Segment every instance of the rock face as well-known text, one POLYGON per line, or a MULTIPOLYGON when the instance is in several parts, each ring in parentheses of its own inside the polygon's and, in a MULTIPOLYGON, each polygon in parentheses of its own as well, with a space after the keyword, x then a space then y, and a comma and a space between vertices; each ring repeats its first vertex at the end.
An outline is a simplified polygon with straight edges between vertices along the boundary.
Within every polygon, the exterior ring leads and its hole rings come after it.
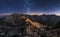
MULTIPOLYGON (((51 31, 48 31, 46 30, 47 26, 42 24, 42 23, 39 22, 39 21, 38 22, 36 18, 34 18, 34 16, 33 17, 31 15, 23 15, 24 14, 20 15, 20 14, 13 14, 4 18, 4 19, 0 20, 0 37, 49 37, 49 36, 52 37, 52 34, 51 31), (27 18, 28 18, 28 19, 27 18), (27 19, 27 20, 26 20, 27 19), (30 21, 29 21, 30 20, 30 21), (37 28, 38 27, 38 28, 37 28)), ((38 17, 38 16, 35 16, 38 17)))

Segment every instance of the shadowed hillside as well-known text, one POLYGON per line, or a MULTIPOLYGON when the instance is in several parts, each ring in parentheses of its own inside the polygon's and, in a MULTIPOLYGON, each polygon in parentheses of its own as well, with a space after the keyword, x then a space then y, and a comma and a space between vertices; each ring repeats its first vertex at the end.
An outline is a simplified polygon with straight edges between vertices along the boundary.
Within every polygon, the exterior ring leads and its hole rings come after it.
POLYGON ((1 19, 0 20, 0 36, 3 37, 59 37, 60 33, 59 35, 60 31, 60 22, 59 24, 60 20, 60 16, 52 15, 42 15, 40 16, 36 15, 32 15, 18 14, 14 14, 7 16, 1 19))

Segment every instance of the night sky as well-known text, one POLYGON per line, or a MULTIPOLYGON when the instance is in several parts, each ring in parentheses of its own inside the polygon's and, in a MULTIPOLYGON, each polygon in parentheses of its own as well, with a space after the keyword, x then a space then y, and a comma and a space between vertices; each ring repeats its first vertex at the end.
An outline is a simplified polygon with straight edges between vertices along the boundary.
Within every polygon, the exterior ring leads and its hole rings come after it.
POLYGON ((41 13, 51 13, 55 12, 56 13, 60 13, 60 0, 0 0, 0 13, 15 13, 13 12, 18 13, 16 12, 20 13, 24 12, 22 13, 31 12, 29 13, 33 12, 38 13, 38 12, 41 13))

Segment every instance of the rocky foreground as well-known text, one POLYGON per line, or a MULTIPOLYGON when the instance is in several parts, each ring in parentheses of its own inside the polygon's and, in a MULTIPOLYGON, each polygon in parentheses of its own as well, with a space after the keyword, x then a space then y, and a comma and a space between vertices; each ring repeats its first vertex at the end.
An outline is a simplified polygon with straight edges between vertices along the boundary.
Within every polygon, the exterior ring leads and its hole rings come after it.
MULTIPOLYGON (((37 16, 35 15, 35 16, 32 16, 33 15, 13 14, 9 16, 4 17, 3 19, 0 19, 0 37, 60 37, 60 28, 59 27, 60 27, 60 22, 57 23, 57 24, 54 23, 53 25, 51 22, 49 22, 48 20, 45 21, 45 19, 44 18, 42 19, 40 18, 40 16, 37 16), (34 17, 38 17, 38 19, 34 17), (27 18, 29 18, 27 19, 27 18), (22 18, 21 18, 22 17, 22 18), (40 19, 39 18, 40 18, 40 19), (48 22, 47 22, 48 21, 48 22), (57 27, 56 27, 57 26, 57 27)), ((42 17, 42 16, 41 16, 42 17)), ((55 17, 54 17, 55 18, 55 17)), ((60 17, 59 18, 60 18, 60 17)), ((51 20, 50 20, 51 21, 51 20)))

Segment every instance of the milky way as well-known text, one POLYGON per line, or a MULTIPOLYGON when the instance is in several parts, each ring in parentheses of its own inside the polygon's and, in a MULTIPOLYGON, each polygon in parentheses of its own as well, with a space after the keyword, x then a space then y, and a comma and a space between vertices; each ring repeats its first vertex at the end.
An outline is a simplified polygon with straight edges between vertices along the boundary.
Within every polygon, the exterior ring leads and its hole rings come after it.
POLYGON ((23 12, 24 13, 28 12, 27 13, 33 12, 38 13, 36 12, 41 13, 55 13, 53 12, 57 13, 55 12, 60 13, 60 0, 0 0, 0 13, 15 13, 13 12, 18 13, 16 12, 21 13, 23 12))

